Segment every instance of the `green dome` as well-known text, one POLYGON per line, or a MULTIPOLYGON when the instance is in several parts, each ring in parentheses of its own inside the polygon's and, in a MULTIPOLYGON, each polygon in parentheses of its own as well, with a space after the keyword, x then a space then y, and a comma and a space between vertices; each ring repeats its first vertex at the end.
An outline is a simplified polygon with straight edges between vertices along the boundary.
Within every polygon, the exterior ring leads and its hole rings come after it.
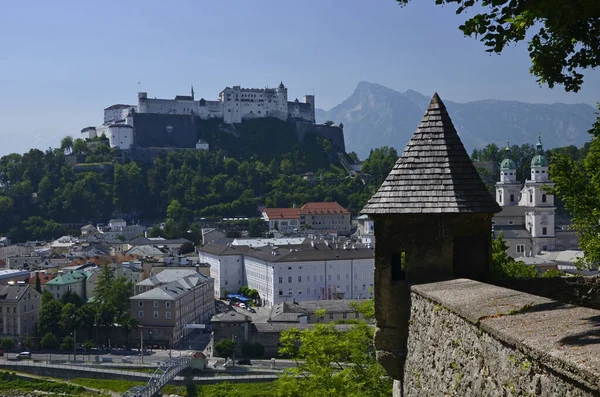
POLYGON ((531 162, 531 167, 548 167, 549 163, 545 155, 544 154, 543 147, 541 141, 541 136, 539 136, 538 141, 536 145, 536 151, 537 153, 533 158, 531 162))
POLYGON ((506 158, 501 162, 500 169, 504 171, 505 170, 516 170, 517 168, 516 164, 512 159, 508 158, 506 158))
POLYGON ((539 155, 534 156, 531 162, 531 167, 548 167, 549 163, 545 155, 541 154, 537 154, 539 155))

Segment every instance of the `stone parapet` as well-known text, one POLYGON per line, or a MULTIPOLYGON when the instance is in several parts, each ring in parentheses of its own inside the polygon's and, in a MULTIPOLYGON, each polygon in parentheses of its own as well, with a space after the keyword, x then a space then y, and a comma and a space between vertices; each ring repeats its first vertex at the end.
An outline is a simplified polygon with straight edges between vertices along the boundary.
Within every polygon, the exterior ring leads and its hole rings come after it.
MULTIPOLYGON (((437 283, 414 285, 411 290, 411 313, 408 340, 408 353, 404 374, 404 396, 576 396, 600 396, 600 311, 562 303, 541 297, 465 279, 437 283)), ((400 396, 400 384, 396 382, 393 395, 400 396)))

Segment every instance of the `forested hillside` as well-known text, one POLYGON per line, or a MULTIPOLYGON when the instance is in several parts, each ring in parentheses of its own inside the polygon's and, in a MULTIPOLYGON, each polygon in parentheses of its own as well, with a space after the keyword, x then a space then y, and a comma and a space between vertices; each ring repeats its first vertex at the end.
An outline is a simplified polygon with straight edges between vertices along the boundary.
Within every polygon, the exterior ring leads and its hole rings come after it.
POLYGON ((316 136, 308 136, 303 144, 298 143, 286 130, 263 128, 258 131, 239 131, 240 138, 224 133, 218 139, 209 135, 205 137, 216 143, 209 152, 186 150, 159 155, 151 164, 128 162, 90 171, 85 167, 70 165, 68 159, 76 153, 88 163, 107 160, 118 154, 96 141, 93 150, 80 140, 63 139, 63 147, 44 151, 33 149, 23 155, 13 154, 0 158, 0 235, 7 235, 15 241, 55 238, 70 231, 62 225, 104 222, 116 215, 145 222, 163 221, 166 217, 183 223, 179 230, 184 229, 194 217, 254 217, 259 215, 258 206, 284 206, 301 205, 308 201, 337 201, 355 213, 359 211, 388 173, 397 157, 397 153, 386 148, 372 152, 374 157, 365 163, 366 169, 375 176, 364 183, 363 179, 350 177, 336 162, 337 156, 329 140, 316 136), (310 171, 316 174, 316 184, 311 187, 302 175, 310 171), (211 151, 216 146, 227 149, 211 151))

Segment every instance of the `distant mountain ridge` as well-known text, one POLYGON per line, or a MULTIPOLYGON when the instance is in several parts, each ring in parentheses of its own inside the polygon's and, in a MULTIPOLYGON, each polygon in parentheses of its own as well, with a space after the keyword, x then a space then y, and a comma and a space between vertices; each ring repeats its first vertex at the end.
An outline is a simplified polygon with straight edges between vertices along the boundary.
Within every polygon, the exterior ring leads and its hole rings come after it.
MULTIPOLYGON (((545 148, 561 147, 570 145, 581 146, 590 139, 588 132, 596 119, 595 108, 586 104, 533 104, 515 101, 485 100, 459 103, 447 100, 441 92, 441 97, 445 104, 464 145, 469 153, 476 148, 481 148, 490 143, 504 145, 507 140, 512 144, 535 143, 540 133, 545 148)), ((343 122, 347 152, 356 151, 361 158, 367 157, 371 149, 386 145, 394 147, 401 152, 417 127, 430 101, 430 97, 412 90, 402 93, 378 84, 361 81, 350 96, 340 104, 328 111, 316 109, 317 122, 333 121, 338 124, 343 122)))

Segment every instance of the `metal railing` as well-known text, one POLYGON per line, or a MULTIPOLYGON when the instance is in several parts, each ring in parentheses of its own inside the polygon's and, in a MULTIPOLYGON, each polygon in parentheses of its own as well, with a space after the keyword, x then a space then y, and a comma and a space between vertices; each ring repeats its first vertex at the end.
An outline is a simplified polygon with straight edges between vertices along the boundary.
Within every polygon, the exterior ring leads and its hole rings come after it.
POLYGON ((141 371, 136 373, 135 369, 141 369, 144 367, 138 366, 123 366, 123 368, 127 368, 130 370, 120 370, 112 367, 102 366, 104 367, 90 365, 91 363, 76 362, 70 363, 61 363, 36 360, 0 360, 0 369, 10 367, 16 368, 17 367, 31 367, 63 369, 71 371, 94 372, 110 373, 111 374, 135 376, 145 377, 145 378, 150 376, 150 374, 141 371))
POLYGON ((179 374, 183 370, 189 367, 190 359, 186 357, 181 357, 177 358, 172 358, 160 363, 158 367, 151 376, 148 382, 145 386, 137 386, 130 389, 121 395, 124 397, 151 397, 158 393, 165 385, 179 374))

